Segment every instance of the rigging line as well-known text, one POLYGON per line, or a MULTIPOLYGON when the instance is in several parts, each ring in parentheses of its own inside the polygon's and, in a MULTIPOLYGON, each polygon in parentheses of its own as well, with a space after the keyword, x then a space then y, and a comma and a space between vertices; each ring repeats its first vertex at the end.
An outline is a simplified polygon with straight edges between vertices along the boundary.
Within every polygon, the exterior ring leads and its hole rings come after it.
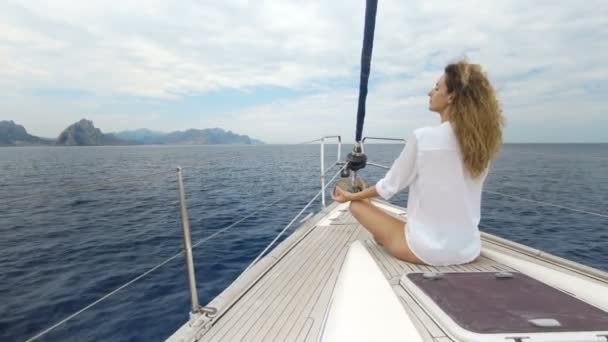
MULTIPOLYGON (((106 180, 100 181, 90 185, 81 187, 64 188, 60 191, 64 192, 68 192, 73 190, 78 191, 85 191, 92 190, 100 186, 107 185, 114 187, 118 184, 124 183, 127 178, 123 178, 115 182, 110 182, 106 180)), ((46 193, 39 193, 25 196, 0 202, 0 206, 14 203, 30 199, 39 198, 45 198, 57 193, 58 192, 48 192, 46 193)), ((168 174, 176 172, 172 170, 171 171, 165 170, 166 171, 157 172, 138 176, 137 179, 140 180, 144 177, 150 177, 159 175, 167 173, 168 174)), ((132 182, 134 180, 128 179, 132 182)))
POLYGON ((315 142, 319 142, 323 139, 318 138, 320 139, 316 139, 303 142, 297 143, 294 145, 298 145, 309 144, 315 142))
MULTIPOLYGON (((338 137, 342 137, 338 135, 330 135, 332 136, 327 136, 320 138, 306 141, 293 144, 294 145, 299 145, 308 144, 316 142, 321 142, 325 139, 329 139, 338 137)), ((325 143, 331 145, 335 145, 338 144, 334 141, 328 141, 330 142, 327 142, 325 143)))
MULTIPOLYGON (((498 195, 535 203, 564 209, 583 213, 601 217, 608 218, 608 215, 591 211, 589 210, 577 208, 571 208, 554 204, 552 203, 528 199, 512 195, 502 193, 488 190, 481 190, 484 192, 498 195)), ((369 162, 368 161, 368 165, 376 166, 385 169, 389 169, 389 167, 382 165, 369 162)))
MULTIPOLYGON (((495 182, 500 183, 504 186, 506 182, 512 181, 511 174, 507 172, 503 173, 501 172, 505 171, 502 168, 495 165, 491 170, 487 178, 486 182, 488 183, 495 182), (501 173, 495 173, 499 171, 501 173)), ((542 178, 543 181, 550 180, 559 183, 572 182, 572 180, 567 178, 559 178, 547 177, 543 175, 542 178)), ((533 182, 538 184, 538 180, 533 178, 535 175, 529 175, 523 178, 532 178, 529 181, 533 182)), ((549 183, 543 183, 540 185, 549 185, 549 183)))
MULTIPOLYGON (((498 172, 495 170, 501 170, 502 172, 501 168, 495 166, 491 169, 491 172, 489 173, 487 181, 490 182, 495 182, 493 181, 499 182, 504 181, 500 178, 504 177, 507 177, 507 175, 499 173, 495 173, 498 172)), ((566 181, 566 178, 558 179, 560 178, 554 178, 543 176, 542 179, 545 180, 551 180, 559 183, 560 182, 562 183, 566 181)), ((368 161, 367 164, 368 165, 376 166, 377 167, 388 170, 390 167, 381 164, 375 163, 368 161)))
MULTIPOLYGON (((40 332, 26 341, 27 342, 33 341, 39 338, 74 318, 94 306, 118 292, 136 282, 184 253, 184 251, 181 251, 145 272, 138 276, 97 300, 67 317, 54 325, 40 332)), ((210 240, 221 233, 235 226, 239 223, 252 216, 264 209, 274 204, 275 204, 297 191, 294 191, 268 204, 228 226, 214 233, 208 237, 202 239, 192 246, 193 248, 210 240)))
POLYGON ((596 212, 582 209, 574 208, 567 207, 547 202, 539 201, 520 197, 516 196, 488 190, 483 190, 483 192, 502 196, 520 200, 534 203, 541 204, 546 206, 550 206, 572 211, 583 213, 604 218, 608 218, 608 215, 606 214, 596 212))
POLYGON ((298 192, 299 191, 294 191, 276 200, 269 204, 265 205, 261 208, 250 214, 244 217, 230 225, 215 232, 209 236, 204 238, 193 244, 192 248, 194 248, 199 245, 207 241, 212 239, 216 236, 222 233, 235 226, 246 219, 256 214, 260 211, 281 201, 294 193, 298 192))
MULTIPOLYGON (((516 196, 488 190, 481 190, 484 192, 498 195, 508 197, 515 199, 526 201, 530 202, 559 208, 568 210, 606 218, 608 218, 608 215, 602 213, 594 212, 589 210, 578 208, 572 208, 554 204, 552 203, 534 200, 520 197, 516 196)), ((379 167, 385 169, 389 169, 389 167, 382 165, 369 162, 366 164, 379 167)))
POLYGON ((502 153, 515 153, 524 154, 537 155, 553 157, 565 159, 584 160, 594 160, 592 161, 608 160, 608 157, 594 156, 578 156, 566 155, 562 155, 547 153, 527 151, 521 151, 503 150, 504 152, 502 153))
POLYGON ((283 234, 299 217, 325 190, 342 171, 348 166, 348 161, 328 182, 306 205, 291 221, 288 225, 283 228, 283 229, 269 244, 247 267, 243 272, 244 273, 257 263, 261 258, 274 244, 283 234))
POLYGON ((44 335, 77 316, 83 312, 94 306, 123 289, 151 273, 157 269, 163 266, 183 253, 183 251, 173 256, 144 273, 109 293, 99 299, 76 312, 50 327, 30 338, 26 342, 34 341, 44 335))

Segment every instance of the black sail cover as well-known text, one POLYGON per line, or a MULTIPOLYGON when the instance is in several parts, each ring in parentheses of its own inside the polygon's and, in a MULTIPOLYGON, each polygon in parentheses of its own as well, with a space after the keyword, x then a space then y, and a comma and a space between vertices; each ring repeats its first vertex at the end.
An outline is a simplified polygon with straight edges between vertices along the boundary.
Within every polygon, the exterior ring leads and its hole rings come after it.
POLYGON ((359 92, 357 116, 356 133, 355 141, 360 142, 362 138, 362 133, 366 109, 366 101, 368 89, 368 83, 370 72, 374 35, 377 6, 377 0, 366 0, 365 23, 363 45, 361 59, 360 86, 359 92))

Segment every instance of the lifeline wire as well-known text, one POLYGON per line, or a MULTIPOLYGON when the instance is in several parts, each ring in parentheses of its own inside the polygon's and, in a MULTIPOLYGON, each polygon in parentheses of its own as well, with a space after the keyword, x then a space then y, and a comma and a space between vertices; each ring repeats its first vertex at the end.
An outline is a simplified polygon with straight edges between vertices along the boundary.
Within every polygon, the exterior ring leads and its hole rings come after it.
MULTIPOLYGON (((92 303, 67 317, 59 322, 35 335, 27 340, 25 341, 28 342, 33 341, 39 338, 72 319, 123 289, 127 287, 151 273, 184 253, 183 250, 142 274, 134 278, 128 282, 109 293, 92 303)), ((293 193, 292 192, 268 204, 228 226, 214 233, 208 237, 202 239, 192 246, 193 248, 210 240, 220 234, 235 226, 246 219, 256 214, 266 208, 277 203, 293 193)))
POLYGON ((606 218, 608 218, 608 215, 596 212, 580 209, 567 207, 551 203, 529 199, 516 196, 488 190, 483 190, 483 192, 494 194, 524 201, 550 206, 577 212, 584 213, 590 215, 606 218))
MULTIPOLYGON (((524 201, 530 202, 542 205, 556 207, 562 209, 583 213, 604 218, 608 218, 607 214, 600 213, 585 209, 579 208, 572 208, 551 203, 547 202, 534 200, 526 198, 516 196, 494 191, 486 190, 482 190, 482 192, 493 194, 501 196, 508 197, 519 200, 524 201)), ((370 165, 385 169, 389 169, 389 167, 382 165, 369 162, 366 164, 370 165)))
POLYGON ((328 182, 313 198, 313 199, 309 201, 306 205, 291 221, 270 243, 254 260, 254 261, 250 263, 243 273, 250 269, 253 265, 259 261, 259 260, 272 246, 282 235, 299 217, 312 203, 312 202, 318 198, 338 175, 347 167, 348 163, 346 163, 328 182))

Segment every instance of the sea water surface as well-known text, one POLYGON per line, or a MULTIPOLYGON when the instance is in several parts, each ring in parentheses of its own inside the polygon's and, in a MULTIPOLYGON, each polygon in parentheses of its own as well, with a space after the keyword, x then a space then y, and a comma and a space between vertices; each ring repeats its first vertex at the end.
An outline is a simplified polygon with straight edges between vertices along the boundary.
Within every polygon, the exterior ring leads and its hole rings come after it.
MULTIPOLYGON (((182 251, 183 242, 177 197, 176 166, 183 167, 193 243, 198 241, 250 214, 254 214, 233 228, 193 249, 201 304, 207 303, 229 285, 320 189, 320 145, 264 145, 260 146, 165 146, 0 148, 0 341, 22 341, 49 327, 182 251)), ((608 144, 512 144, 504 147, 486 182, 480 226, 482 230, 603 270, 608 270, 608 144)), ((188 320, 189 297, 183 256, 179 255, 140 280, 125 288, 42 337, 40 341, 162 341, 188 320)), ((365 147, 369 161, 390 166, 403 145, 369 145, 365 147)), ((387 171, 369 166, 361 174, 373 184, 387 171)), ((326 167, 336 160, 337 145, 326 145, 326 167)), ((404 207, 408 197, 406 191, 390 200, 404 207)), ((321 205, 318 199, 305 214, 318 211, 321 205)), ((350 151, 351 146, 343 146, 343 155, 350 151)))

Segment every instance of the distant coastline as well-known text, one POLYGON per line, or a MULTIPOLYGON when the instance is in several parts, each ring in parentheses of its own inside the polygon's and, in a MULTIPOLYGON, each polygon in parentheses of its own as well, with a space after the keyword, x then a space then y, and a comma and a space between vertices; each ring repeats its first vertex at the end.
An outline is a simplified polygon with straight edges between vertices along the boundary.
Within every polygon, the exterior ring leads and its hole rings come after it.
POLYGON ((201 129, 189 129, 185 131, 177 131, 168 133, 156 132, 146 129, 142 129, 112 133, 104 133, 99 129, 95 127, 92 121, 83 119, 65 128, 58 137, 54 139, 39 137, 29 134, 23 126, 11 121, 0 121, 0 147, 54 146, 117 146, 140 145, 259 145, 266 144, 262 141, 219 128, 201 129))
MULTIPOLYGON (((142 145, 170 145, 174 146, 201 145, 268 145, 263 141, 219 128, 197 129, 192 129, 167 133, 154 131, 147 129, 128 130, 116 133, 104 133, 93 125, 92 121, 83 119, 65 128, 57 138, 40 137, 29 134, 23 126, 11 121, 0 121, 0 147, 63 146, 119 146, 142 145)), ((505 142, 505 145, 589 145, 608 144, 608 142, 505 142)), ((368 142, 368 145, 384 145, 401 144, 396 143, 368 142)), ((294 145, 294 143, 273 143, 269 145, 294 145)), ((338 145, 334 142, 326 142, 325 145, 338 145)), ((343 145, 352 145, 353 143, 343 142, 343 145)))

